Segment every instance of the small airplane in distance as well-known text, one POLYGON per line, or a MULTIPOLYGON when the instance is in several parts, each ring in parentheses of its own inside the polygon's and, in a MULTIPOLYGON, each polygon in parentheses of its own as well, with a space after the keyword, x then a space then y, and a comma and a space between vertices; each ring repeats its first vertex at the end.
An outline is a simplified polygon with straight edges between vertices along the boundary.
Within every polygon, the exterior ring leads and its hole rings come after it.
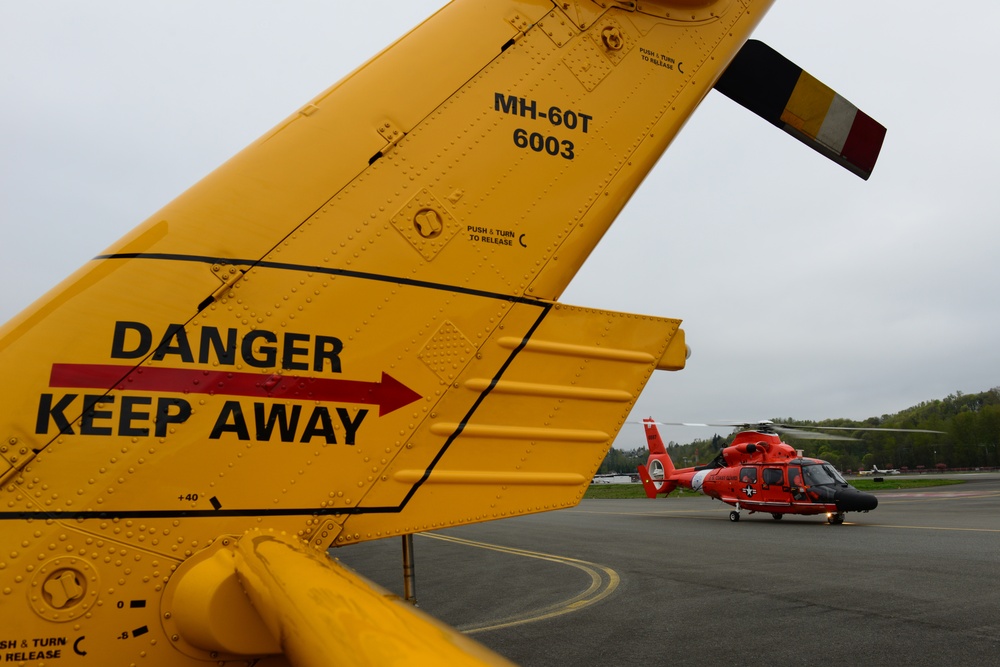
MULTIPOLYGON (((684 369, 688 352, 680 320, 570 306, 557 299, 706 94, 716 89, 863 179, 870 177, 886 128, 750 34, 774 0, 454 0, 340 82, 300 106, 289 117, 112 245, 0 329, 0 454, 0 656, 9 664, 192 666, 198 665, 497 664, 503 659, 384 592, 328 556, 328 550, 382 538, 402 538, 406 571, 413 533, 575 506, 654 370, 684 369)), ((793 499, 775 514, 805 505, 842 512, 874 508, 874 499, 842 487, 830 467, 786 452, 774 437, 762 434, 731 449, 732 463, 760 473, 756 482, 726 486, 716 470, 674 471, 665 452, 656 454, 656 493, 685 482, 753 509, 780 479, 793 499), (794 469, 809 477, 800 484, 784 477, 794 469), (771 465, 771 453, 787 455, 788 465, 771 465)), ((722 163, 709 178, 727 177, 722 163)))
POLYGON ((901 472, 897 469, 892 469, 882 470, 877 467, 874 464, 871 470, 861 470, 858 474, 862 476, 873 475, 897 475, 901 472))
POLYGON ((725 447, 710 464, 681 469, 675 469, 657 428, 661 423, 648 417, 643 423, 650 455, 646 465, 638 466, 641 481, 649 498, 654 498, 659 494, 668 494, 680 487, 696 490, 734 507, 730 514, 730 521, 739 521, 742 511, 769 513, 777 521, 787 514, 812 515, 825 514, 830 524, 842 524, 847 512, 866 512, 876 509, 879 500, 873 495, 859 491, 850 485, 829 462, 803 456, 802 452, 781 441, 772 422, 742 425, 750 429, 738 433, 730 446, 725 447))

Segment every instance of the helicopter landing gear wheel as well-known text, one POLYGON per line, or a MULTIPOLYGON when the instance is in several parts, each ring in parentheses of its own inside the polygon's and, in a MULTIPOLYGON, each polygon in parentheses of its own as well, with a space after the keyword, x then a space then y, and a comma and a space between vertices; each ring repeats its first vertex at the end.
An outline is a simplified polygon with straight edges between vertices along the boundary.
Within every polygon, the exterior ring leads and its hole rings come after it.
POLYGON ((828 520, 829 524, 834 525, 839 525, 843 523, 845 518, 844 513, 839 512, 837 513, 833 513, 828 516, 828 520))
POLYGON ((738 522, 740 518, 740 514, 738 511, 734 510, 732 512, 731 510, 729 517, 731 522, 738 522))
POLYGON ((783 519, 784 514, 780 513, 772 513, 772 518, 775 520, 779 520, 783 519))

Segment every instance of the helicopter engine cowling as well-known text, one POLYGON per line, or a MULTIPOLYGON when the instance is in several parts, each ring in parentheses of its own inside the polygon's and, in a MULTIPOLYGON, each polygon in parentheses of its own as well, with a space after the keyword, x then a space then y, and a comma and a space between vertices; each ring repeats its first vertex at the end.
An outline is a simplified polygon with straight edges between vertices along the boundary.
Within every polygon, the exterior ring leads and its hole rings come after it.
POLYGON ((762 442, 738 443, 725 448, 722 453, 724 459, 728 465, 736 465, 758 461, 762 461, 771 447, 769 443, 762 442))

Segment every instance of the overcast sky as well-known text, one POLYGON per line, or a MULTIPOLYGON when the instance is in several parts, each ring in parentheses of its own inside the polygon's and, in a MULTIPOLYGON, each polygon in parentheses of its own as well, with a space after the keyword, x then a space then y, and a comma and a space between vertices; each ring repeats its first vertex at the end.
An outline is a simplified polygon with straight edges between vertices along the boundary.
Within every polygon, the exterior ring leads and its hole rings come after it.
MULTIPOLYGON (((1000 3, 972 0, 954 8, 925 0, 905 4, 850 0, 825 3, 779 0, 755 34, 889 128, 878 166, 866 183, 716 93, 710 94, 616 222, 560 300, 569 304, 681 318, 693 353, 684 372, 655 374, 632 413, 671 422, 879 416, 958 391, 974 393, 1000 385, 1000 257, 1000 178, 995 26, 1000 22, 1000 3)), ((338 80, 445 3, 440 0, 369 0, 365 2, 230 0, 40 0, 0 3, 0 321, 6 320, 319 92, 338 80)), ((640 427, 626 427, 615 446, 628 448, 642 444, 640 427)), ((668 439, 684 442, 724 429, 665 432, 668 439)))

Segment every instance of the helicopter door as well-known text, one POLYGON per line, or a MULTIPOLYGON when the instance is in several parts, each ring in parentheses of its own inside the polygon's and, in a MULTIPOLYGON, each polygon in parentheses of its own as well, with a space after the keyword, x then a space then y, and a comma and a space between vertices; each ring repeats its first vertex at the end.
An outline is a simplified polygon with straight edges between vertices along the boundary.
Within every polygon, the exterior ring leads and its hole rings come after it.
POLYGON ((770 504, 791 504, 792 500, 789 487, 785 483, 785 476, 783 468, 775 467, 767 467, 762 469, 761 474, 761 483, 762 497, 766 498, 770 504))
POLYGON ((787 467, 788 481, 788 489, 791 493, 794 501, 801 501, 806 499, 804 483, 802 475, 801 467, 796 465, 790 465, 787 467))
POLYGON ((740 468, 738 496, 744 502, 752 502, 756 500, 756 496, 760 489, 758 477, 758 468, 748 466, 740 468))
POLYGON ((782 468, 765 468, 762 472, 762 489, 768 489, 773 486, 778 487, 784 487, 784 474, 782 468))

